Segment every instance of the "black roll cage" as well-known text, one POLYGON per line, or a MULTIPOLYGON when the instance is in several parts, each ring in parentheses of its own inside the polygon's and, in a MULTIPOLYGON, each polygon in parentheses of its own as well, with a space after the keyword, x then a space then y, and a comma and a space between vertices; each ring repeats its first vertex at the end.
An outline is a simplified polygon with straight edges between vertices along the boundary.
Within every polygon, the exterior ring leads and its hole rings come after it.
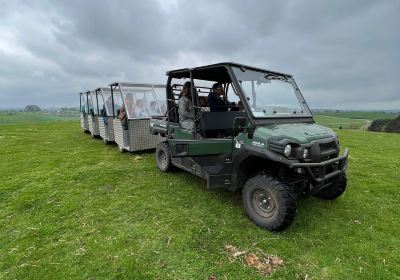
MULTIPOLYGON (((249 121, 250 125, 253 129, 259 125, 279 123, 314 123, 313 116, 307 117, 302 117, 290 118, 286 117, 270 118, 254 118, 251 113, 251 109, 246 99, 246 96, 242 90, 233 72, 232 67, 237 67, 243 71, 246 69, 266 73, 284 76, 292 80, 295 86, 295 89, 301 98, 303 103, 308 107, 292 75, 241 64, 230 62, 224 62, 193 68, 184 68, 175 70, 167 71, 166 74, 168 76, 167 87, 167 111, 168 117, 170 117, 169 113, 173 110, 175 105, 174 98, 171 83, 173 78, 179 79, 184 78, 189 78, 192 85, 194 85, 193 76, 195 79, 219 82, 223 84, 229 84, 224 89, 226 93, 230 84, 234 85, 232 87, 239 97, 242 103, 249 121)), ((193 105, 197 107, 197 92, 194 91, 194 87, 192 87, 192 95, 193 105)))

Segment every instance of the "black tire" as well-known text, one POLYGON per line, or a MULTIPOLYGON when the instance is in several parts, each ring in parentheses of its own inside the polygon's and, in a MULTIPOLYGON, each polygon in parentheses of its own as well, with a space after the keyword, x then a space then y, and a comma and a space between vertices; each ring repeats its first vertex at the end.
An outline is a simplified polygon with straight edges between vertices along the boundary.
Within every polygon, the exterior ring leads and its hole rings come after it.
POLYGON ((288 227, 293 221, 297 211, 297 204, 296 195, 291 191, 289 187, 272 176, 263 174, 259 174, 249 179, 248 179, 243 188, 242 193, 244 207, 250 219, 257 225, 262 228, 272 231, 281 231, 288 227))
POLYGON ((343 194, 345 192, 347 184, 347 178, 345 174, 343 173, 337 178, 338 179, 331 184, 333 185, 327 186, 329 187, 323 189, 314 195, 315 196, 322 199, 327 200, 333 200, 337 198, 343 194))
POLYGON ((84 130, 83 129, 84 133, 89 134, 91 132, 88 130, 84 130))
POLYGON ((167 142, 162 142, 157 145, 155 154, 157 166, 162 172, 168 172, 172 170, 173 166, 171 160, 171 155, 169 147, 167 142))
POLYGON ((103 141, 104 144, 107 145, 109 144, 109 141, 108 140, 104 138, 103 141))

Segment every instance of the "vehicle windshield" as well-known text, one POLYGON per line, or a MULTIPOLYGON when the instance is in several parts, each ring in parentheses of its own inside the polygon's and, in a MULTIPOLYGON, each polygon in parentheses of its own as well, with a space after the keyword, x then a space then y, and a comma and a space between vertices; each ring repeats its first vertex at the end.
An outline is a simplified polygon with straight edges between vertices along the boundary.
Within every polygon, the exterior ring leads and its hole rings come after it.
POLYGON ((90 92, 89 95, 89 103, 90 113, 94 115, 98 114, 97 113, 96 98, 94 92, 90 92))
POLYGON ((238 81, 245 95, 253 116, 256 118, 268 118, 273 117, 277 118, 288 117, 304 117, 311 116, 311 113, 302 98, 299 92, 296 92, 293 80, 289 77, 282 75, 265 72, 260 72, 246 69, 242 69, 234 67, 233 70, 238 81))
MULTIPOLYGON (((103 107, 103 112, 102 110, 103 115, 111 116, 113 115, 112 108, 112 101, 111 90, 109 89, 101 89, 101 96, 103 107)), ((100 102, 99 105, 100 107, 100 102)), ((99 98, 100 100, 100 97, 99 98)))
POLYGON ((91 92, 87 92, 86 97, 87 95, 88 103, 88 113, 93 114, 94 114, 94 108, 93 103, 92 96, 91 92))
POLYGON ((80 106, 81 104, 80 112, 85 113, 87 113, 87 103, 85 99, 85 97, 83 93, 81 93, 80 96, 80 106))
MULTIPOLYGON (((162 111, 160 105, 157 100, 155 91, 153 86, 128 86, 120 85, 122 95, 128 116, 129 119, 136 118, 148 118, 152 116, 158 116, 162 115, 162 111)), ((166 88, 163 88, 164 93, 166 88)))

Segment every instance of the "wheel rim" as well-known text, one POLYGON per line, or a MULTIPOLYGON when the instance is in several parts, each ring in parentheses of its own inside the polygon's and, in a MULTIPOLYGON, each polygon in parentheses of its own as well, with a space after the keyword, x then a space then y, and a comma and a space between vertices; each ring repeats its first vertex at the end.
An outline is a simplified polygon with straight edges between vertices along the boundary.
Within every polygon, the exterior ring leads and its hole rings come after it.
POLYGON ((277 209, 277 204, 275 198, 271 193, 266 190, 262 189, 257 189, 255 190, 254 190, 251 196, 251 201, 252 207, 258 215, 264 218, 271 218, 275 213, 277 209))
POLYGON ((160 150, 159 152, 158 150, 158 160, 161 167, 164 168, 167 166, 167 156, 164 150, 160 150))

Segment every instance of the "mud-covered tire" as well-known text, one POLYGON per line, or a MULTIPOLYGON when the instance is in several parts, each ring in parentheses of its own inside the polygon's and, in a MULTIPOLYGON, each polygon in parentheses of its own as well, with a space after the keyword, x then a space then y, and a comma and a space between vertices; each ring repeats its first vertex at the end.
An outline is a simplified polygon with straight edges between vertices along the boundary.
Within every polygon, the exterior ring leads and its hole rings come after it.
POLYGON ((259 174, 247 180, 242 190, 242 196, 245 209, 250 219, 257 225, 262 228, 272 231, 281 231, 288 227, 293 221, 297 212, 297 202, 296 195, 291 191, 289 187, 272 176, 263 174, 259 174))
POLYGON ((347 178, 345 174, 343 173, 338 177, 336 181, 332 183, 333 184, 327 187, 328 188, 323 189, 315 194, 313 195, 315 196, 322 199, 327 200, 333 200, 337 198, 343 194, 345 192, 347 184, 347 178))
POLYGON ((161 172, 167 172, 172 171, 173 167, 171 159, 171 155, 169 147, 167 142, 160 142, 156 147, 155 155, 156 159, 157 166, 161 172))

